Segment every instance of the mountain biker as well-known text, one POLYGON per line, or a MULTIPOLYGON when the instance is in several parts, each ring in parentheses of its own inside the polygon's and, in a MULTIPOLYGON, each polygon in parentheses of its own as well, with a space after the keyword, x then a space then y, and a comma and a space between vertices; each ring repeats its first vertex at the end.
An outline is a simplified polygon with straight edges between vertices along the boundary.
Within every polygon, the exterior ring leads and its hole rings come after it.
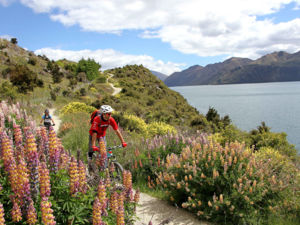
POLYGON ((50 114, 49 115, 49 111, 50 110, 46 109, 43 116, 42 117, 41 121, 40 122, 41 125, 44 120, 44 123, 43 123, 46 128, 47 128, 48 130, 51 125, 51 120, 52 122, 52 126, 56 125, 55 124, 50 114))
POLYGON ((113 110, 112 106, 106 105, 102 105, 100 108, 100 114, 95 117, 92 122, 91 127, 89 131, 89 148, 88 155, 89 159, 93 159, 92 158, 94 151, 99 151, 99 147, 96 146, 96 140, 98 145, 100 138, 103 137, 105 141, 106 130, 110 125, 114 130, 116 134, 119 138, 121 142, 123 147, 127 147, 127 143, 124 140, 122 135, 119 130, 116 122, 112 116, 111 118, 111 114, 113 110))

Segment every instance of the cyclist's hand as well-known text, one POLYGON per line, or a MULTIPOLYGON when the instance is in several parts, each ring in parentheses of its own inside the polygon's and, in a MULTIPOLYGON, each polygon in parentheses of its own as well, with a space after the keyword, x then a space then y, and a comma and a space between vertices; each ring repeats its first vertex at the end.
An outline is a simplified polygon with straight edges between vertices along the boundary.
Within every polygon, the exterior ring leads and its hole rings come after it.
POLYGON ((123 141, 122 146, 124 149, 127 145, 127 143, 125 142, 124 143, 123 141))
POLYGON ((95 146, 92 146, 92 149, 95 153, 95 151, 99 151, 99 147, 95 146))

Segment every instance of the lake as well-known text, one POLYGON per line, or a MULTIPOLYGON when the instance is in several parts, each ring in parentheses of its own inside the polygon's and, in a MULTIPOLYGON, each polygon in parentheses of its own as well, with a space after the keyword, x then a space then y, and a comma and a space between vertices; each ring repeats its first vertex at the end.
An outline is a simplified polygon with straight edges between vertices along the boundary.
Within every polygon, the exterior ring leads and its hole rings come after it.
POLYGON ((212 85, 190 86, 171 87, 171 89, 176 91, 183 95, 191 105, 198 109, 199 112, 205 115, 210 107, 215 108, 222 117, 227 114, 235 125, 242 130, 249 131, 258 127, 263 120, 269 128, 270 127, 272 132, 284 132, 288 135, 287 138, 290 143, 295 145, 299 153, 300 147, 300 82, 280 82, 276 83, 265 83, 245 84, 223 85, 212 85))

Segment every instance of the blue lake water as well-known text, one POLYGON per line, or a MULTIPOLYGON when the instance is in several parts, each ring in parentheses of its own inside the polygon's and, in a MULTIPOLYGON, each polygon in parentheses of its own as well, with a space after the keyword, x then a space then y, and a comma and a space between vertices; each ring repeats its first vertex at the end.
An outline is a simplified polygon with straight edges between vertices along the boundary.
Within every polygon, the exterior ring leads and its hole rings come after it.
POLYGON ((212 85, 190 86, 170 87, 184 96, 190 104, 199 110, 199 112, 205 115, 210 107, 214 107, 221 116, 228 115, 236 126, 242 130, 249 131, 259 126, 262 121, 266 122, 266 126, 271 127, 271 132, 284 132, 288 135, 287 138, 290 143, 295 145, 300 153, 300 82, 282 82, 278 83, 265 83, 245 84, 223 85, 212 85))

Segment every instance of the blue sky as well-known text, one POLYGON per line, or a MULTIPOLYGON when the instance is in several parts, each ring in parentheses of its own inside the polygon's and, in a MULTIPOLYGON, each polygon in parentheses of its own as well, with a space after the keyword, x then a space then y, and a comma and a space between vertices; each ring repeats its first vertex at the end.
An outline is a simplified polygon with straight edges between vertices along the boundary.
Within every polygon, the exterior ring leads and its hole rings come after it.
POLYGON ((154 0, 78 0, 74 1, 68 0, 55 1, 51 0, 0 0, 0 37, 7 38, 16 37, 20 46, 39 54, 44 54, 55 60, 62 58, 77 61, 82 58, 93 58, 101 64, 103 69, 112 68, 129 64, 142 64, 148 68, 168 75, 197 64, 202 66, 222 61, 232 56, 256 59, 265 54, 281 50, 293 53, 300 50, 300 0, 253 0, 249 1, 229 0, 225 1, 217 0, 206 1, 202 0, 166 0, 162 1, 154 0))

